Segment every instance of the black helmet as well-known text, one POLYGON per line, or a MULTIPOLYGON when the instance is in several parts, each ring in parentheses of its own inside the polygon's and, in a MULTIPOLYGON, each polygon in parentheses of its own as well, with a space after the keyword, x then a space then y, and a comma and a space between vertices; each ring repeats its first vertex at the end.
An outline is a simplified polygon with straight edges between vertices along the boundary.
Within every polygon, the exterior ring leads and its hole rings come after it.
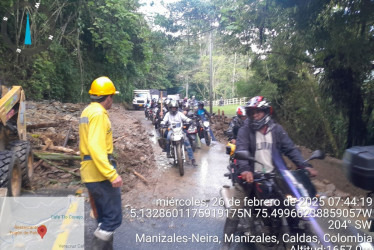
POLYGON ((271 103, 267 101, 267 99, 262 96, 257 96, 252 98, 247 102, 245 107, 247 116, 249 117, 249 124, 252 129, 257 130, 261 129, 264 126, 271 120, 272 108, 270 104, 271 103), (252 116, 254 110, 259 110, 265 112, 265 116, 262 119, 258 120, 254 120, 252 116))
POLYGON ((204 102, 200 101, 199 103, 198 101, 198 106, 200 106, 204 107, 204 102))
POLYGON ((176 100, 171 100, 169 104, 169 109, 172 115, 175 115, 177 113, 179 105, 178 104, 176 100), (172 109, 175 108, 175 110, 172 109))

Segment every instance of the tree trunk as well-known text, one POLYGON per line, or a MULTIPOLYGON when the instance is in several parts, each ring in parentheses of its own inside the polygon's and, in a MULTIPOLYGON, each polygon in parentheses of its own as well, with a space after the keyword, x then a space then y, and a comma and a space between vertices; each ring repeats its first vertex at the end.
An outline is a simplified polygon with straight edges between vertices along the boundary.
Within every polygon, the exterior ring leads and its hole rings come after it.
POLYGON ((236 64, 237 54, 235 51, 234 58, 233 72, 232 79, 232 98, 236 96, 235 91, 236 93, 235 89, 235 85, 236 71, 236 64))
POLYGON ((353 94, 352 92, 351 95, 351 100, 348 111, 348 116, 349 120, 347 140, 347 147, 351 147, 357 145, 364 145, 365 143, 366 135, 367 131, 367 127, 362 118, 363 112, 363 102, 360 89, 356 89, 353 94))

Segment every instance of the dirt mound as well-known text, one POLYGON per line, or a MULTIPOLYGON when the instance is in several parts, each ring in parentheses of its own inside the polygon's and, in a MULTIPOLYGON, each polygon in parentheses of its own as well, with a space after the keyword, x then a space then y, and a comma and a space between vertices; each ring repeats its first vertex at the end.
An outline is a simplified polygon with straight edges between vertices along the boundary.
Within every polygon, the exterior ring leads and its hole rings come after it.
MULTIPOLYGON (((89 104, 76 104, 44 101, 46 102, 27 102, 27 111, 28 138, 31 142, 34 153, 44 156, 53 153, 68 155, 71 159, 63 160, 58 157, 58 160, 41 160, 35 155, 34 174, 32 185, 32 189, 47 188, 77 188, 82 186, 79 173, 80 161, 77 155, 79 148, 79 118, 83 109, 89 104)), ((154 157, 152 148, 149 143, 148 138, 149 137, 139 121, 133 118, 130 113, 122 106, 118 104, 114 104, 111 110, 109 110, 109 116, 112 124, 114 145, 114 155, 118 162, 118 169, 123 179, 124 183, 123 190, 126 191, 132 188, 139 179, 135 174, 145 175, 150 167, 154 167, 154 157)))

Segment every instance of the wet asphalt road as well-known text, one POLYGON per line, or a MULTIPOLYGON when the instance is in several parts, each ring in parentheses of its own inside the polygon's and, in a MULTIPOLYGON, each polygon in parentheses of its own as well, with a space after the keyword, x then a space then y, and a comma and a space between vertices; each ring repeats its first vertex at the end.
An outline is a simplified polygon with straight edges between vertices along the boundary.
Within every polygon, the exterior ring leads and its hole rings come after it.
MULTIPOLYGON (((186 162, 184 176, 179 176, 179 170, 171 165, 171 160, 166 157, 157 144, 157 134, 150 122, 144 118, 144 112, 138 111, 132 114, 138 118, 149 133, 154 135, 150 139, 154 149, 157 166, 156 175, 157 181, 154 185, 139 190, 133 201, 125 206, 122 226, 116 230, 114 242, 114 249, 153 249, 157 250, 166 249, 219 249, 221 244, 224 224, 226 216, 220 200, 219 190, 225 185, 231 185, 230 180, 223 176, 227 171, 228 157, 225 153, 225 145, 215 142, 209 147, 202 143, 201 148, 196 150, 194 154, 199 166, 195 168, 186 162), (168 206, 159 202, 175 201, 168 206), (179 204, 175 200, 179 200, 179 204)), ((318 222, 319 233, 322 238, 325 233, 333 235, 352 235, 360 232, 351 227, 347 229, 342 228, 334 230, 328 230, 328 218, 320 218, 318 222)), ((97 225, 89 218, 86 227, 86 249, 90 249, 92 233, 97 225)), ((233 243, 230 249, 240 250, 247 249, 257 249, 253 244, 239 243, 233 243)), ((333 244, 326 244, 327 249, 332 249, 336 245, 342 245, 343 249, 348 249, 344 245, 358 245, 340 242, 333 244)), ((345 218, 334 218, 343 220, 345 218)))
POLYGON ((165 153, 161 152, 156 140, 157 136, 151 122, 144 119, 144 112, 134 112, 148 131, 156 136, 151 137, 160 173, 157 184, 148 191, 153 195, 147 198, 148 202, 142 207, 124 210, 124 220, 121 227, 117 230, 114 243, 115 249, 213 249, 220 249, 219 242, 222 238, 224 221, 223 210, 219 203, 219 191, 223 184, 229 184, 229 180, 224 175, 229 158, 225 154, 225 146, 215 142, 209 147, 202 143, 201 148, 196 150, 195 157, 199 167, 194 167, 187 162, 185 166, 185 175, 180 177, 178 169, 169 164, 170 160, 166 158, 165 153), (179 198, 179 204, 170 204, 166 206, 162 204, 157 205, 155 199, 161 202, 174 201, 179 198))
MULTIPOLYGON (((230 184, 230 180, 223 176, 227 171, 228 157, 225 153, 225 146, 214 141, 208 148, 203 142, 201 148, 196 150, 195 157, 199 167, 193 167, 189 162, 185 162, 185 176, 180 176, 177 168, 172 166, 171 159, 167 159, 165 153, 162 152, 157 143, 157 135, 150 121, 145 120, 143 111, 135 111, 131 113, 139 119, 150 134, 155 134, 150 139, 154 149, 158 168, 156 175, 157 181, 155 185, 139 190, 136 205, 130 204, 124 208, 122 225, 116 231, 114 241, 114 249, 153 249, 157 250, 174 248, 175 249, 219 249, 222 238, 225 217, 219 198, 219 191, 223 184, 230 184), (167 204, 161 202, 178 200, 175 204, 167 204), (158 199, 160 204, 155 204, 158 199)), ((90 205, 86 204, 86 249, 90 249, 92 240, 92 233, 96 227, 96 223, 89 217, 88 210, 90 205)))

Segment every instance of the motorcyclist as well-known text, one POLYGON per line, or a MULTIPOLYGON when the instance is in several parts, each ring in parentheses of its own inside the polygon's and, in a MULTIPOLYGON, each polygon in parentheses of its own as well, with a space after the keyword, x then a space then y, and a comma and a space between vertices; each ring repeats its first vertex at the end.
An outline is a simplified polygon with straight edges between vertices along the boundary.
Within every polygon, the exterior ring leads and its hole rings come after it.
POLYGON ((171 100, 168 98, 167 97, 164 101, 163 110, 164 116, 169 110, 169 105, 171 100))
POLYGON ((151 108, 155 108, 157 104, 157 102, 156 98, 153 98, 151 101, 151 108))
POLYGON ((229 125, 229 127, 226 132, 226 134, 229 138, 229 140, 232 144, 236 144, 236 140, 239 129, 239 128, 243 126, 244 124, 245 119, 247 118, 245 108, 242 106, 238 106, 236 111, 236 115, 232 120, 229 125))
POLYGON ((158 128, 159 124, 163 117, 161 117, 161 110, 162 112, 161 108, 162 100, 160 99, 158 99, 156 108, 155 109, 155 119, 154 123, 156 131, 158 128))
POLYGON ((151 106, 151 102, 150 99, 147 98, 147 100, 144 106, 145 117, 148 118, 148 111, 151 106))
POLYGON ((208 120, 210 120, 211 115, 210 114, 204 107, 204 102, 198 102, 198 109, 196 113, 203 121, 208 120), (209 119, 206 119, 207 118, 209 119))
POLYGON ((195 105, 196 106, 197 99, 196 101, 195 96, 191 96, 193 97, 189 100, 189 105, 192 109, 195 105))
MULTIPOLYGON (((318 172, 312 168, 310 164, 304 162, 300 152, 284 130, 281 125, 275 123, 271 117, 273 110, 266 98, 262 96, 257 96, 250 99, 245 106, 247 118, 238 132, 236 144, 236 151, 249 151, 251 156, 260 162, 264 163, 265 168, 259 164, 252 161, 242 160, 237 160, 238 169, 235 175, 236 182, 234 188, 234 197, 240 201, 240 204, 234 204, 233 209, 230 210, 224 226, 224 234, 228 236, 235 233, 239 220, 237 213, 234 213, 235 210, 244 208, 243 201, 246 196, 250 196, 253 185, 253 173, 258 171, 265 172, 272 172, 278 164, 277 162, 282 161, 281 154, 285 154, 299 168, 305 168, 309 172, 311 176, 315 176, 318 172), (243 184, 244 180, 247 184, 243 184)), ((221 249, 229 249, 230 243, 225 241, 221 249)), ((266 226, 263 231, 266 233, 266 226)))
MULTIPOLYGON (((169 106, 169 112, 165 114, 164 118, 161 123, 161 125, 171 124, 175 123, 192 122, 192 120, 184 115, 182 112, 178 111, 178 104, 176 100, 171 100, 169 106)), ((185 133, 184 134, 184 144, 188 154, 189 160, 190 158, 192 166, 197 166, 196 161, 194 157, 192 149, 188 139, 185 133)), ((169 130, 166 137, 167 139, 167 144, 166 148, 167 152, 167 158, 171 158, 170 149, 170 143, 171 130, 169 130)))
POLYGON ((178 108, 179 111, 182 112, 184 111, 183 104, 183 100, 179 99, 181 100, 177 100, 178 108))
MULTIPOLYGON (((198 101, 198 108, 196 112, 196 114, 202 121, 206 121, 206 120, 210 121, 211 115, 204 107, 204 102, 200 101, 199 103, 198 101)), ((214 136, 212 129, 210 129, 210 135, 212 139, 212 141, 216 141, 215 137, 214 136)))
POLYGON ((224 100, 222 96, 219 101, 219 106, 223 106, 224 102, 224 100))
POLYGON ((183 100, 182 106, 184 110, 189 106, 188 99, 186 96, 183 100))

